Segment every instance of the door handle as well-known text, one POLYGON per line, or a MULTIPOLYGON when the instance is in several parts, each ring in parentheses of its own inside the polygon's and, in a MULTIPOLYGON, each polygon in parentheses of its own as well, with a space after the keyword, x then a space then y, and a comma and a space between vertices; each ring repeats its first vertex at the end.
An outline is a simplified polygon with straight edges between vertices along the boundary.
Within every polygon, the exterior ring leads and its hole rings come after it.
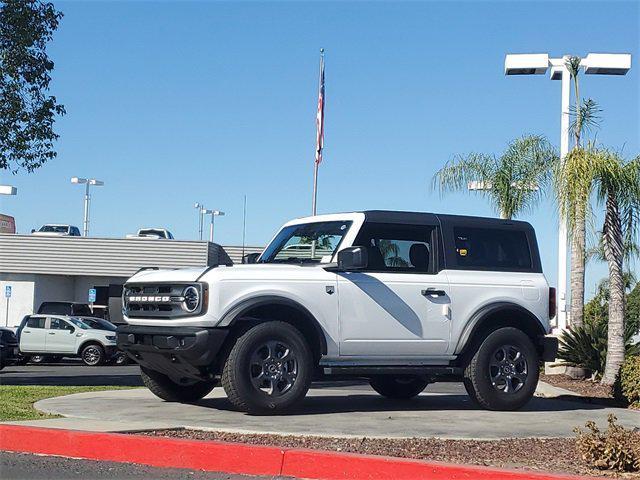
POLYGON ((55 332, 50 332, 47 334, 51 335, 55 335, 55 332))
POLYGON ((426 297, 431 296, 446 296, 446 292, 443 290, 432 288, 426 288, 428 289, 423 289, 421 292, 422 295, 426 297))
POLYGON ((27 334, 31 333, 31 332, 27 330, 23 330, 22 333, 27 334))

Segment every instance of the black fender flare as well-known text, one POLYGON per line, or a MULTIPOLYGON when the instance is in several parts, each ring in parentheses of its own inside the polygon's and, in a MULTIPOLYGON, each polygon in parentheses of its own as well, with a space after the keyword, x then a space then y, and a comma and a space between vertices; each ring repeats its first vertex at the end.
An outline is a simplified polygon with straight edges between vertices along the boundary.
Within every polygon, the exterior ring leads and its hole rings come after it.
POLYGON ((235 321, 245 316, 250 311, 258 307, 270 305, 281 305, 296 309, 300 313, 307 318, 310 323, 314 328, 320 340, 321 354, 327 354, 327 343, 324 331, 315 317, 307 308, 298 302, 287 297, 276 295, 260 295, 242 301, 230 309, 222 316, 220 321, 217 326, 222 327, 228 327, 233 325, 235 321))
POLYGON ((496 313, 512 311, 525 318, 526 325, 539 336, 543 336, 547 333, 539 319, 531 312, 520 305, 510 302, 495 302, 486 305, 478 309, 470 318, 463 329, 453 354, 458 355, 463 352, 474 336, 485 324, 485 320, 496 313))

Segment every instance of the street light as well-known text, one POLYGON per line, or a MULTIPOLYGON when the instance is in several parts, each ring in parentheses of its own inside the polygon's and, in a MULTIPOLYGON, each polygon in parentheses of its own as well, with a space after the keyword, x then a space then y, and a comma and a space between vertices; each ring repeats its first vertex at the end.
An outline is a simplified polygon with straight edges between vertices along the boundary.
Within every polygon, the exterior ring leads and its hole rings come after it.
POLYGON ((209 242, 213 243, 214 227, 214 218, 217 216, 224 216, 225 214, 224 212, 216 210, 204 209, 200 211, 205 215, 209 215, 211 216, 210 227, 209 242))
POLYGON ((203 212, 205 209, 204 205, 198 202, 197 201, 194 205, 194 209, 198 209, 199 225, 199 240, 202 241, 204 216, 203 212))
POLYGON ((83 236, 87 237, 89 233, 89 220, 90 198, 90 186, 103 186, 105 182, 95 179, 89 179, 78 177, 71 177, 71 184, 85 184, 84 210, 83 231, 83 236))
POLYGON ((0 194, 3 195, 16 195, 17 193, 17 188, 13 186, 7 185, 0 185, 0 194))
MULTIPOLYGON (((561 123, 560 156, 563 161, 569 150, 570 102, 570 73, 566 65, 571 56, 567 55, 559 58, 549 58, 549 54, 506 54, 504 67, 505 75, 520 75, 545 74, 550 66, 550 80, 561 80, 562 99, 561 104, 561 123)), ((580 65, 586 74, 615 75, 625 75, 631 67, 631 54, 601 54, 589 53, 586 57, 581 58, 580 65)), ((561 217, 559 223, 558 256, 558 302, 557 327, 561 330, 566 329, 567 325, 566 307, 567 267, 567 232, 566 219, 561 217)))

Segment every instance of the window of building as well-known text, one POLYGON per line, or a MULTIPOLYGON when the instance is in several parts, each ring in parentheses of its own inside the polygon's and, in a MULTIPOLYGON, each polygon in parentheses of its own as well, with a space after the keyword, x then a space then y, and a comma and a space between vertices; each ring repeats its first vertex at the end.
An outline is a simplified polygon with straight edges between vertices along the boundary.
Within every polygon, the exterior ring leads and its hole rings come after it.
POLYGON ((364 225, 356 238, 355 245, 367 247, 369 265, 367 270, 376 271, 385 271, 415 273, 432 273, 434 269, 434 254, 432 246, 432 239, 435 226, 382 224, 370 223, 364 225))
POLYGON ((532 268, 532 259, 527 237, 524 231, 484 228, 454 227, 454 233, 457 265, 462 268, 471 269, 475 268, 499 270, 524 270, 532 268))

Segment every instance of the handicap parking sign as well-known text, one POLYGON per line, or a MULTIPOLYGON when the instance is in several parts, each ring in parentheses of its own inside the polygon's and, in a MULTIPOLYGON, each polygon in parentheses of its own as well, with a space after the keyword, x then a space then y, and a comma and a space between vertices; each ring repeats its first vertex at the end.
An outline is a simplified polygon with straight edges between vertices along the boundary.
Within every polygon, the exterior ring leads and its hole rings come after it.
POLYGON ((96 300, 96 290, 95 288, 91 288, 88 292, 88 302, 90 303, 94 303, 96 300))
POLYGON ((5 298, 10 298, 12 295, 12 288, 10 285, 6 285, 5 288, 5 298))

